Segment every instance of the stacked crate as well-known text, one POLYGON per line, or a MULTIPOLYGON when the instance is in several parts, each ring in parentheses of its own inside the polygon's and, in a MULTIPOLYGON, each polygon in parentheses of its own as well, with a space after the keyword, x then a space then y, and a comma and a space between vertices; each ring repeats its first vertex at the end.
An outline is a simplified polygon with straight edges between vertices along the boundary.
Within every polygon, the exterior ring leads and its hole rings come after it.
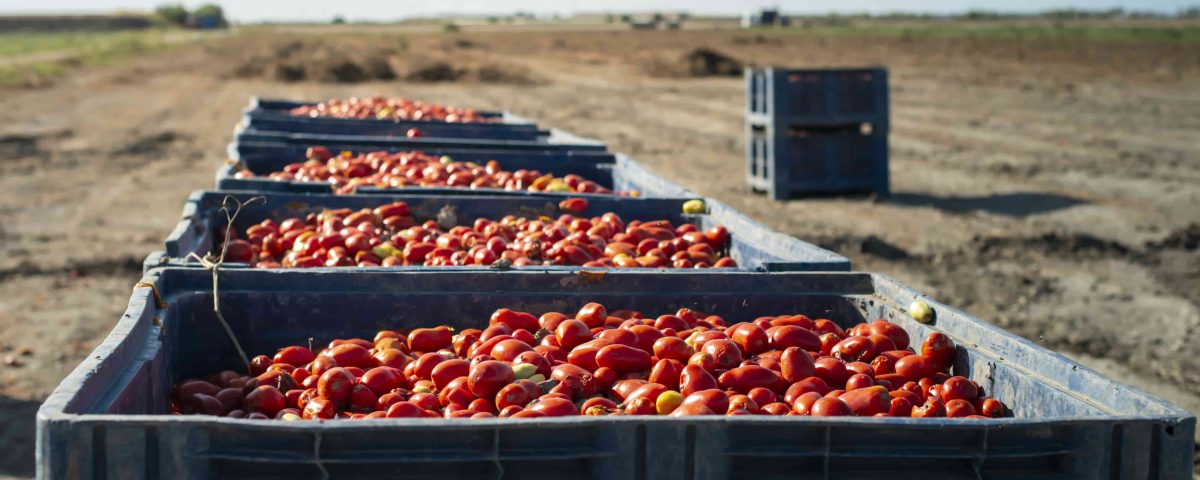
MULTIPOLYGON (((290 117, 283 112, 300 103, 253 100, 229 149, 232 162, 218 169, 216 190, 193 193, 163 251, 151 255, 126 312, 108 339, 54 391, 38 414, 38 470, 44 478, 217 478, 236 477, 629 478, 880 478, 897 475, 936 478, 1187 478, 1191 472, 1195 417, 1178 407, 1108 379, 1063 357, 937 302, 884 276, 852 272, 845 257, 768 229, 724 205, 652 174, 628 156, 609 152, 603 144, 537 126, 506 113, 488 113, 503 123, 470 125, 290 117), (259 222, 342 208, 358 209, 404 200, 417 218, 439 217, 445 209, 457 213, 457 222, 518 212, 524 216, 555 216, 560 199, 587 197, 587 217, 611 211, 624 218, 726 226, 731 236, 728 252, 738 269, 589 269, 565 266, 501 267, 339 267, 260 269, 225 262, 219 274, 221 312, 249 352, 266 352, 307 341, 351 337, 378 330, 447 324, 457 329, 476 328, 497 308, 571 312, 592 301, 658 313, 685 307, 737 319, 810 311, 845 323, 887 318, 916 337, 941 332, 958 345, 952 371, 976 379, 989 394, 1013 406, 1013 419, 946 419, 725 416, 664 418, 629 416, 467 420, 395 418, 365 421, 284 421, 167 415, 172 384, 218 370, 241 368, 236 350, 213 311, 214 276, 193 258, 217 251, 227 221, 220 209, 226 197, 266 199, 246 205, 233 229, 239 232, 259 222), (642 193, 626 196, 435 187, 364 190, 335 196, 327 185, 269 180, 260 176, 301 160, 310 145, 337 151, 420 150, 474 163, 495 159, 506 167, 584 176, 612 189, 642 193), (930 307, 919 323, 907 310, 917 300, 930 307), (407 128, 419 128, 429 136, 407 139, 407 128)), ((863 82, 821 109, 807 111, 820 132, 787 140, 786 145, 839 154, 857 148, 846 133, 812 119, 831 111, 846 124, 868 123, 886 138, 886 120, 864 114, 876 103, 853 104, 882 71, 852 75, 863 82)), ((788 107, 790 121, 758 115, 750 120, 767 131, 804 117, 802 109, 788 107)), ((842 173, 871 169, 853 162, 833 165, 842 173)), ((762 188, 777 193, 799 191, 795 175, 785 189, 762 188)), ((750 94, 763 97, 768 80, 750 94)))
POLYGON ((880 195, 888 194, 888 145, 889 117, 887 71, 882 68, 853 69, 793 70, 768 68, 763 70, 749 69, 745 73, 747 93, 746 131, 747 182, 753 190, 765 192, 773 199, 782 200, 798 195, 852 192, 873 192, 880 195))

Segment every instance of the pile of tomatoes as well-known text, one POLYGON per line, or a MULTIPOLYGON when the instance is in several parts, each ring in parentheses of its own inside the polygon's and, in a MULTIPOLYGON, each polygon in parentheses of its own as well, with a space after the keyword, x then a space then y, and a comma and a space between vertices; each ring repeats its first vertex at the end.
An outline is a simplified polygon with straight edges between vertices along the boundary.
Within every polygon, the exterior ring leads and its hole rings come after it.
MULTIPOLYGON (((346 150, 335 156, 327 148, 318 146, 307 149, 306 162, 289 164, 281 170, 267 175, 271 180, 329 183, 337 194, 353 193, 360 187, 399 188, 412 186, 427 187, 493 188, 497 189, 546 192, 613 194, 611 190, 578 175, 570 174, 560 178, 534 170, 506 171, 493 159, 482 165, 454 160, 446 156, 437 157, 418 152, 403 152, 391 153, 383 151, 356 155, 346 150)), ((254 178, 254 173, 243 169, 236 174, 236 178, 254 178)))
MULTIPOLYGON (((701 231, 691 222, 675 226, 666 220, 626 222, 612 212, 591 218, 564 213, 556 219, 506 216, 496 221, 478 217, 471 226, 442 227, 433 219, 418 225, 404 202, 396 202, 371 209, 353 210, 329 210, 302 218, 290 218, 278 223, 270 219, 248 228, 242 237, 226 242, 225 262, 254 263, 258 268, 341 266, 490 266, 501 260, 514 267, 534 265, 561 265, 607 268, 736 268, 735 261, 724 254, 731 238, 725 227, 717 226, 701 231)), ((582 212, 587 209, 587 200, 571 197, 559 203, 562 212, 582 212)))
POLYGON ((419 121, 441 121, 453 123, 494 123, 496 119, 482 116, 474 109, 453 107, 397 97, 393 98, 377 96, 364 98, 352 97, 348 99, 332 99, 311 105, 302 106, 291 109, 289 113, 294 116, 363 119, 419 121))
POLYGON ((919 345, 911 345, 908 333, 896 324, 880 319, 845 330, 830 320, 794 315, 763 317, 731 325, 723 318, 686 309, 652 318, 630 310, 608 312, 602 304, 588 303, 572 316, 552 311, 539 316, 503 308, 493 313, 487 328, 455 331, 445 326, 378 332, 374 339, 334 340, 317 352, 303 346, 289 346, 268 357, 262 354, 251 361, 249 377, 230 371, 182 382, 173 390, 173 412, 252 418, 306 419, 424 417, 464 418, 632 415, 777 415, 989 418, 1007 416, 1006 406, 989 396, 971 379, 947 374, 955 356, 955 344, 946 336, 933 332, 919 345))
POLYGON ((363 98, 351 97, 344 100, 337 98, 322 102, 294 108, 287 113, 297 116, 325 116, 338 119, 414 120, 445 121, 454 124, 489 124, 498 120, 481 115, 473 108, 450 107, 435 103, 427 103, 400 97, 393 98, 376 96, 363 98))

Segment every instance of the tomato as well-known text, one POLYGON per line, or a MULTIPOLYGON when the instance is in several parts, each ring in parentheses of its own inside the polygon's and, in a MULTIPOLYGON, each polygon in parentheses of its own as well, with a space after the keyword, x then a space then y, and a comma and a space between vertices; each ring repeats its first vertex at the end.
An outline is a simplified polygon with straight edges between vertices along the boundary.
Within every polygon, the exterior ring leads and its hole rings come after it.
MULTIPOLYGON (((260 413, 269 417, 273 417, 286 406, 286 398, 279 390, 272 386, 268 385, 261 385, 256 388, 247 395, 243 402, 246 411, 256 413, 260 413)), ((346 392, 347 398, 349 393, 348 387, 346 392)))
POLYGON ((650 369, 652 365, 650 355, 644 351, 627 345, 615 344, 601 348, 596 355, 595 360, 598 366, 610 368, 619 374, 631 372, 637 372, 650 369))
POLYGON ((726 413, 731 414, 739 409, 749 414, 758 414, 760 411, 758 404, 748 396, 739 394, 729 396, 729 406, 726 413))
POLYGON ((651 382, 661 384, 671 390, 679 390, 680 381, 684 368, 684 364, 678 360, 672 359, 661 359, 655 364, 650 373, 648 380, 651 382))
POLYGON ((771 390, 766 388, 758 387, 750 390, 746 395, 758 405, 761 406, 776 402, 777 397, 776 393, 771 390))
POLYGON ((654 356, 661 359, 671 359, 686 362, 692 354, 692 350, 685 341, 677 337, 669 336, 665 336, 654 341, 652 349, 654 356))
POLYGON ((596 328, 602 326, 608 317, 607 311, 603 305, 596 303, 588 303, 582 307, 576 315, 575 319, 583 322, 589 328, 596 328))
POLYGON ((742 353, 739 346, 732 341, 725 339, 716 339, 705 342, 701 348, 701 351, 711 356, 715 361, 715 369, 726 369, 724 370, 735 368, 741 364, 743 360, 742 353))
POLYGON ((897 324, 880 319, 869 324, 871 334, 876 335, 880 335, 888 337, 895 344, 895 350, 906 350, 909 346, 910 338, 905 330, 897 324))
POLYGON ((448 327, 444 326, 440 326, 435 328, 419 328, 412 330, 408 336, 408 344, 410 351, 417 352, 434 352, 440 349, 451 346, 453 338, 452 333, 448 327))
POLYGON ((964 377, 960 376, 956 376, 950 378, 943 382, 940 397, 949 406, 949 401, 957 399, 969 401, 979 397, 979 391, 975 383, 964 377))
POLYGON ((954 344, 949 338, 943 334, 935 332, 929 335, 921 345, 920 354, 932 360, 935 371, 945 371, 952 365, 956 353, 954 344))
MULTIPOLYGON (((554 333, 560 323, 568 319, 564 314, 557 312, 547 312, 538 318, 538 324, 543 329, 554 333)), ((501 240, 497 238, 493 238, 496 240, 501 240)), ((490 239, 488 243, 492 243, 490 239)), ((495 253, 499 254, 502 252, 497 252, 495 253)))
POLYGON ((568 198, 568 199, 561 201, 558 206, 560 211, 568 213, 582 213, 588 209, 588 201, 583 198, 568 198))
MULTIPOLYGON (((516 373, 515 369, 520 365, 526 364, 534 366, 534 374, 540 374, 547 378, 550 376, 552 367, 551 362, 545 357, 536 351, 526 351, 518 355, 513 361, 512 366, 514 369, 514 374, 516 373)), ((517 376, 519 378, 528 378, 528 376, 523 377, 517 376)))
POLYGON ((680 317, 673 315, 661 315, 655 320, 654 327, 660 330, 663 330, 669 328, 679 331, 687 330, 691 326, 680 317))
POLYGON ((806 351, 819 351, 821 347, 821 341, 819 336, 810 330, 805 329, 798 326, 790 325, 771 326, 766 332, 770 338, 770 347, 774 349, 785 349, 791 347, 798 347, 806 351))
POLYGON ((315 357, 311 350, 307 348, 299 346, 290 346, 279 350, 274 357, 273 362, 276 364, 287 364, 295 367, 299 367, 312 361, 315 357))
POLYGON ((522 312, 516 312, 506 308, 502 308, 495 311, 492 315, 490 321, 490 325, 499 324, 504 324, 515 330, 525 330, 531 332, 535 332, 540 329, 538 318, 528 313, 522 312))
POLYGON ((407 388, 408 384, 407 380, 404 376, 402 371, 392 367, 382 366, 371 369, 364 374, 359 382, 368 388, 376 395, 380 396, 399 388, 407 388))
POLYGON ((265 372, 274 363, 270 356, 263 355, 259 355, 251 359, 250 366, 250 373, 254 376, 260 375, 265 372))
POLYGON ((630 392, 624 399, 625 404, 635 401, 640 398, 646 398, 652 406, 654 405, 660 395, 671 390, 663 385, 650 382, 642 385, 630 392))
POLYGON ((846 362, 863 361, 869 361, 874 358, 876 352, 874 344, 869 338, 860 336, 851 336, 835 344, 830 353, 833 357, 846 362))
POLYGON ((780 375, 785 381, 793 383, 806 378, 816 375, 816 367, 810 355, 805 351, 796 346, 785 348, 779 359, 780 375))
POLYGON ((755 388, 766 388, 776 392, 783 393, 789 384, 781 377, 772 370, 756 365, 751 365, 731 369, 720 375, 718 382, 721 388, 730 389, 744 394, 755 388))
POLYGON ((847 381, 845 386, 845 390, 850 391, 869 387, 875 385, 874 379, 868 375, 859 373, 851 376, 847 381))
POLYGON ((810 391, 796 397, 792 403, 792 410, 801 415, 811 415, 811 409, 814 403, 819 399, 824 398, 822 394, 810 391))
POLYGON ((689 364, 684 367, 679 382, 679 390, 685 397, 693 393, 698 391, 718 388, 718 382, 707 370, 697 365, 689 364))
POLYGON ((920 355, 910 355, 901 358, 896 361, 895 368, 896 373, 914 381, 930 377, 937 371, 934 362, 927 357, 920 355))
POLYGON ((980 403, 980 407, 976 409, 981 415, 992 418, 1000 418, 1006 416, 1007 412, 1005 406, 998 400, 991 398, 984 398, 980 403))
POLYGON ((431 373, 430 378, 439 390, 445 388, 451 381, 461 377, 465 377, 469 374, 470 368, 470 364, 467 360, 457 359, 450 359, 439 363, 433 369, 431 373))
POLYGON ((512 338, 513 329, 508 324, 493 324, 484 329, 478 336, 478 340, 486 341, 499 336, 507 336, 508 338, 512 338))
POLYGON ((637 335, 628 330, 616 328, 618 329, 606 329, 596 335, 596 339, 603 339, 608 341, 612 344, 618 344, 636 348, 636 345, 638 340, 637 335))
POLYGON ((817 319, 813 321, 813 326, 812 330, 816 333, 820 335, 832 333, 841 338, 845 338, 847 336, 845 331, 835 323, 827 319, 817 319))
POLYGON ((514 360, 522 353, 534 351, 534 347, 518 339, 512 338, 502 340, 496 343, 488 353, 497 360, 505 362, 510 362, 514 360))
POLYGON ((308 401, 303 408, 301 417, 305 419, 331 419, 335 417, 337 413, 337 406, 330 400, 319 397, 315 397, 308 401))
POLYGON ((924 404, 914 407, 911 412, 912 417, 921 418, 942 417, 946 417, 946 409, 944 403, 936 398, 930 397, 926 399, 924 404))
POLYGON ((569 400, 556 397, 550 397, 544 396, 535 401, 532 405, 527 408, 532 411, 540 413, 544 415, 553 417, 558 416, 578 415, 579 411, 575 406, 575 404, 569 400))
POLYGON ((696 404, 700 404, 708 407, 711 411, 725 413, 729 408, 729 400, 728 396, 724 391, 717 389, 709 389, 694 392, 686 396, 682 405, 696 404))
POLYGON ((945 402, 945 416, 952 418, 961 418, 977 414, 976 410, 969 401, 961 399, 953 399, 945 402))
POLYGON ((344 405, 349 402, 351 389, 355 381, 354 375, 347 369, 340 367, 335 367, 328 370, 322 374, 318 382, 317 391, 319 397, 328 399, 340 406, 344 405))
POLYGON ((785 392, 784 397, 784 401, 791 404, 796 398, 805 393, 810 392, 814 392, 824 396, 831 390, 826 382, 820 378, 814 376, 792 383, 785 392))
POLYGON ((439 408, 442 406, 437 396, 427 393, 414 393, 409 399, 408 401, 420 407, 424 410, 434 410, 439 408))
POLYGON ((509 364, 502 361, 489 360, 481 362, 470 368, 468 376, 468 387, 474 394, 482 399, 492 398, 504 387, 515 380, 513 369, 509 364))
POLYGON ((366 386, 360 383, 351 387, 351 391, 349 403, 350 410, 359 413, 368 413, 374 411, 378 403, 378 396, 374 393, 366 386))
POLYGON ((837 398, 842 400, 856 416, 872 416, 879 413, 885 413, 889 411, 891 406, 891 399, 886 389, 880 386, 871 386, 847 391, 837 398))
POLYGON ((845 402, 838 398, 823 397, 814 401, 809 410, 811 416, 849 416, 854 413, 845 402))
POLYGON ((814 362, 815 375, 831 385, 839 386, 845 384, 851 374, 843 361, 832 357, 823 357, 814 362))
POLYGON ((766 351, 770 346, 771 340, 766 331, 756 324, 750 323, 742 323, 731 328, 729 334, 732 341, 739 346, 744 355, 754 355, 766 351))
POLYGON ((704 415, 715 415, 716 413, 712 409, 705 405, 700 403, 690 404, 684 403, 672 411, 669 415, 673 417, 693 416, 704 415))
POLYGON ((600 350, 599 348, 587 346, 581 346, 571 350, 567 357, 567 362, 588 371, 593 371, 599 368, 596 358, 600 350))

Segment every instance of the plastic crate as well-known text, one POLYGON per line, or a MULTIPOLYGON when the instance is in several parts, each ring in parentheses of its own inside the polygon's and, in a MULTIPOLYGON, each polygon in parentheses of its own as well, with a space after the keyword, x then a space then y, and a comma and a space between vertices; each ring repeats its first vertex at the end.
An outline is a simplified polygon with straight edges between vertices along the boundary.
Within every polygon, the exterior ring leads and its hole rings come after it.
POLYGON ((880 131, 869 124, 854 125, 845 127, 791 127, 781 128, 776 124, 762 124, 747 122, 747 182, 753 190, 766 192, 775 200, 787 199, 801 194, 855 192, 874 192, 881 195, 889 194, 888 150, 887 130, 880 131))
POLYGON ((874 123, 878 129, 887 130, 889 111, 887 70, 883 68, 829 69, 748 69, 744 72, 747 85, 747 121, 762 123, 773 122, 780 125, 828 126, 866 123, 874 123))
POLYGON ((587 139, 559 130, 551 130, 550 135, 536 140, 517 140, 472 138, 400 137, 273 132, 263 132, 239 126, 234 133, 234 143, 276 143, 290 145, 338 145, 353 149, 390 148, 417 150, 448 149, 541 151, 607 151, 607 146, 603 143, 595 140, 587 139))
MULTIPOLYGON (((578 174, 605 187, 625 192, 636 191, 642 197, 668 197, 697 196, 688 190, 650 172, 631 158, 624 155, 604 152, 531 152, 464 150, 427 150, 429 155, 446 155, 460 161, 482 163, 496 159, 506 170, 533 169, 559 176, 578 174)), ((331 186, 325 183, 271 180, 264 177, 291 163, 302 161, 307 147, 272 144, 257 145, 251 144, 231 145, 229 149, 229 157, 234 163, 221 166, 216 175, 216 189, 271 192, 314 193, 326 193, 331 191, 331 186), (236 178, 239 165, 264 178, 236 178)), ((487 188, 411 187, 385 189, 368 187, 358 189, 358 193, 402 193, 460 195, 465 194, 567 196, 579 196, 579 193, 553 193, 487 188)))
POLYGON ((455 327, 482 327, 495 308, 572 312, 588 301, 656 313, 687 307, 737 320, 787 313, 819 313, 843 324, 882 317, 897 322, 917 339, 939 330, 959 345, 953 372, 968 375, 1013 409, 1015 417, 995 420, 764 416, 663 418, 642 416, 472 420, 386 419, 367 421, 277 421, 165 415, 170 387, 181 379, 239 367, 236 353, 212 313, 211 274, 201 270, 159 269, 144 278, 166 302, 160 309, 150 288, 136 288, 127 311, 108 338, 56 388, 37 413, 37 469, 40 478, 453 478, 752 479, 777 478, 828 479, 911 478, 934 479, 1191 479, 1195 417, 1187 411, 1105 377, 1066 358, 927 298, 937 317, 933 326, 911 321, 904 308, 920 294, 885 277, 861 273, 695 273, 613 272, 599 278, 563 272, 442 273, 344 272, 311 275, 282 271, 224 271, 220 277, 221 308, 249 353, 272 352, 282 346, 372 334, 379 329, 445 323, 455 327))
MULTIPOLYGON (((267 218, 281 220, 327 209, 345 208, 358 209, 399 201, 407 202, 414 218, 420 221, 434 219, 443 208, 453 208, 459 224, 470 225, 477 217, 496 218, 511 214, 533 217, 544 215, 555 217, 560 214, 557 208, 558 198, 504 196, 372 195, 292 194, 199 191, 192 194, 184 208, 182 219, 166 240, 165 252, 155 252, 145 262, 146 269, 162 266, 185 266, 201 268, 199 264, 185 260, 190 252, 203 256, 215 248, 215 234, 223 231, 227 222, 220 209, 225 197, 231 195, 243 201, 260 194, 266 201, 255 202, 243 209, 234 227, 239 232, 267 218)), ((583 215, 597 215, 613 211, 626 221, 667 219, 674 223, 691 222, 702 229, 721 224, 731 233, 729 254, 742 269, 762 271, 847 271, 851 266, 846 258, 803 241, 773 231, 719 202, 707 199, 708 213, 696 215, 683 214, 681 205, 688 198, 632 198, 596 196, 589 198, 589 208, 583 215)), ((342 267, 357 270, 425 270, 442 271, 462 269, 492 271, 487 267, 378 267, 368 268, 342 267)), ((578 270, 579 267, 553 266, 521 267, 536 270, 578 270)), ((309 268, 302 271, 327 271, 341 268, 309 268)))

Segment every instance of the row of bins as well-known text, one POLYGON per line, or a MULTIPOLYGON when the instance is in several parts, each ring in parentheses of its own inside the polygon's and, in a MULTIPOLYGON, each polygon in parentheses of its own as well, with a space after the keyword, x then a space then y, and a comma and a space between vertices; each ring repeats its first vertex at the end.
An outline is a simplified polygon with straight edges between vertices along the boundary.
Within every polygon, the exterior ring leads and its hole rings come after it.
POLYGON ((231 161, 217 170, 216 190, 193 193, 162 251, 151 253, 127 310, 108 338, 53 392, 38 413, 38 474, 47 478, 395 478, 849 478, 1190 478, 1196 418, 1178 407, 1111 380, 1064 357, 933 300, 885 276, 851 272, 848 259, 767 228, 719 202, 701 197, 650 172, 632 159, 564 132, 516 139, 514 131, 550 131, 506 113, 487 112, 504 121, 468 130, 457 124, 414 122, 423 132, 451 136, 409 138, 395 133, 410 126, 389 121, 294 118, 285 113, 300 103, 254 99, 229 149, 231 161), (454 328, 482 328, 495 309, 573 312, 589 301, 657 313, 686 307, 739 320, 790 312, 815 312, 846 326, 879 318, 897 323, 915 337, 941 331, 958 345, 952 372, 969 377, 1013 409, 1013 417, 989 420, 823 417, 580 417, 509 420, 386 419, 369 421, 291 422, 168 414, 170 389, 181 380, 224 369, 240 369, 237 352, 213 313, 213 274, 191 258, 215 251, 228 219, 221 210, 228 197, 247 202, 232 229, 327 210, 406 202, 416 220, 438 219, 468 226, 477 217, 556 216, 559 200, 580 194, 438 187, 363 188, 350 195, 336 195, 327 184, 270 180, 265 175, 303 159, 310 145, 351 152, 420 150, 472 163, 495 159, 506 168, 581 175, 628 196, 587 194, 586 217, 610 211, 627 220, 663 220, 725 226, 731 235, 727 253, 739 267, 714 269, 593 269, 577 267, 408 267, 263 269, 228 262, 218 271, 221 311, 248 352, 266 352, 307 341, 368 335, 377 330, 447 324, 454 328), (905 310, 916 299, 931 305, 933 322, 916 323, 905 310), (699 199, 703 208, 684 211, 699 199))

